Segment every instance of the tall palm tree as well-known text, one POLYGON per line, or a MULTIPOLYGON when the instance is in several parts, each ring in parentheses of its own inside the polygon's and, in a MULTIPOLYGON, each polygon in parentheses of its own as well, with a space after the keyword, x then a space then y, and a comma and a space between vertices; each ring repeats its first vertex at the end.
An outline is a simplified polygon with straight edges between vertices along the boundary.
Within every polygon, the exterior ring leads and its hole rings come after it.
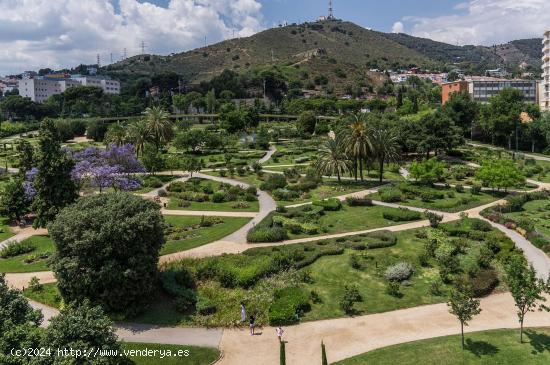
POLYGON ((316 170, 321 176, 324 175, 332 176, 336 173, 339 183, 341 180, 341 175, 345 173, 350 167, 349 161, 343 150, 341 142, 338 138, 334 139, 329 139, 324 146, 319 149, 318 156, 315 166, 316 170))
POLYGON ((365 121, 365 115, 361 113, 353 115, 349 123, 338 132, 346 153, 353 158, 354 164, 353 166, 355 179, 357 180, 357 170, 359 170, 361 180, 363 180, 363 163, 369 154, 370 152, 370 145, 367 127, 365 121))
POLYGON ((383 181, 384 165, 386 163, 397 161, 399 158, 399 148, 398 137, 394 130, 381 128, 374 128, 369 130, 369 139, 373 157, 378 161, 379 167, 379 179, 381 183, 383 181))
POLYGON ((173 125, 169 117, 169 113, 167 112, 159 106, 154 106, 146 109, 144 115, 145 113, 145 119, 150 134, 157 149, 160 149, 161 144, 168 142, 173 136, 173 125))
POLYGON ((117 123, 110 125, 105 135, 105 142, 108 144, 114 144, 118 146, 122 145, 127 142, 127 134, 125 129, 121 124, 117 123))
POLYGON ((143 153, 144 147, 146 143, 152 139, 152 137, 146 120, 139 120, 132 124, 128 127, 128 131, 129 139, 133 142, 134 146, 137 156, 143 153))

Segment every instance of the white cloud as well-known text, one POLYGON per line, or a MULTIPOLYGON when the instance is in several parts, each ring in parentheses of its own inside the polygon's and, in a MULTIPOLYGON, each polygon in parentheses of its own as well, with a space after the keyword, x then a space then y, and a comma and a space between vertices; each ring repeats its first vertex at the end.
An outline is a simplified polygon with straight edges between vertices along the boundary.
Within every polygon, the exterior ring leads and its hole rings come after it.
POLYGON ((204 45, 205 36, 209 44, 234 36, 248 36, 264 28, 259 0, 170 0, 166 7, 136 0, 1 0, 0 5, 0 74, 19 72, 23 70, 45 67, 58 68, 86 63, 95 63, 97 52, 101 55, 103 63, 109 63, 111 52, 115 60, 119 60, 125 47, 129 56, 140 53, 140 44, 143 40, 148 47, 146 52, 164 54, 183 51, 204 45), (115 1, 119 10, 115 10, 115 1))
POLYGON ((402 22, 398 21, 394 23, 392 27, 392 33, 405 33, 404 26, 404 25, 402 22))
POLYGON ((550 28, 550 1, 546 0, 471 0, 460 4, 455 9, 458 13, 430 18, 420 17, 408 17, 404 19, 413 24, 410 34, 450 43, 492 45, 523 38, 541 37, 545 30, 550 28))

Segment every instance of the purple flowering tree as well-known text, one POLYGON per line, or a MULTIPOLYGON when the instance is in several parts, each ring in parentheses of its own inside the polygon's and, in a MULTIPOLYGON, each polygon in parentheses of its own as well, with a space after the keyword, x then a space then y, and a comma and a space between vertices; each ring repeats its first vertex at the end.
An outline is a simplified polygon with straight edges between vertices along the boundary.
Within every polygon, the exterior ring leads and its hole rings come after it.
POLYGON ((72 178, 81 185, 88 184, 93 187, 99 188, 100 192, 105 188, 111 188, 128 191, 140 188, 140 180, 133 175, 137 173, 142 173, 146 171, 142 164, 136 158, 133 146, 129 144, 120 146, 112 145, 108 146, 106 150, 91 147, 79 152, 73 153, 73 158, 75 162, 75 166, 72 172, 72 178))

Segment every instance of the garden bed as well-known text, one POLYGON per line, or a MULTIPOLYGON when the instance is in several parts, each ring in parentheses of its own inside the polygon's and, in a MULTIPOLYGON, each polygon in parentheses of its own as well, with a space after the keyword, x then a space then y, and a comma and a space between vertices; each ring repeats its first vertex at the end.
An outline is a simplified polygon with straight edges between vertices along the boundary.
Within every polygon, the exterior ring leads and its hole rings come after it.
POLYGON ((55 250, 53 241, 47 236, 34 236, 19 242, 15 242, 10 245, 15 245, 11 254, 4 258, 0 258, 0 272, 15 273, 45 271, 49 270, 48 265, 48 260, 53 254, 55 250))

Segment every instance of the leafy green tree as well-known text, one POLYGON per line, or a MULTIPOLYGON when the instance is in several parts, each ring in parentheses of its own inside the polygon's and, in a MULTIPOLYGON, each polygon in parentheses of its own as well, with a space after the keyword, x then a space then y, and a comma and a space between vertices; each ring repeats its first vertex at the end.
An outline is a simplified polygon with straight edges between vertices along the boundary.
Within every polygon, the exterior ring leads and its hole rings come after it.
POLYGON ((474 316, 478 315, 481 311, 480 305, 480 301, 474 298, 471 289, 466 285, 462 283, 457 283, 453 289, 452 289, 450 298, 447 304, 450 308, 449 312, 457 317, 461 325, 461 330, 462 348, 464 349, 465 345, 464 336, 464 326, 469 324, 467 323, 472 320, 474 316))
POLYGON ((111 124, 108 128, 104 136, 104 140, 106 144, 114 144, 120 146, 127 143, 128 138, 128 134, 125 128, 121 124, 117 122, 118 123, 111 124))
POLYGON ((150 144, 146 144, 142 153, 141 160, 143 164, 147 171, 153 174, 160 171, 165 167, 164 163, 165 161, 161 152, 157 150, 155 146, 150 144))
POLYGON ((192 157, 188 157, 183 160, 182 165, 183 170, 189 172, 191 177, 192 177, 194 172, 200 172, 203 166, 202 160, 198 158, 192 157))
POLYGON ((52 261, 52 268, 56 275, 59 289, 66 303, 74 301, 81 302, 85 299, 89 299, 93 305, 101 305, 108 313, 136 314, 149 303, 156 286, 158 271, 157 267, 160 249, 164 243, 163 220, 156 203, 142 199, 131 194, 118 192, 98 195, 79 199, 76 203, 62 210, 56 219, 49 227, 49 233, 55 244, 56 253, 52 261))
POLYGON ((91 121, 88 125, 86 133, 87 137, 97 142, 102 142, 104 139, 108 128, 107 124, 100 121, 91 121))
POLYGON ((145 146, 147 142, 151 141, 152 137, 151 132, 148 125, 146 120, 139 120, 129 125, 128 130, 128 137, 131 142, 134 146, 136 153, 138 157, 144 152, 145 146))
POLYGON ((25 192, 23 184, 23 180, 21 177, 17 177, 8 182, 4 187, 0 201, 0 211, 2 215, 18 222, 20 221, 21 217, 29 211, 30 202, 25 192))
POLYGON ((316 117, 314 113, 310 111, 303 111, 299 116, 296 122, 296 124, 298 131, 302 134, 313 134, 315 131, 316 122, 316 117))
POLYGON ((20 139, 17 145, 18 157, 18 165, 20 174, 23 175, 28 171, 31 170, 34 164, 34 149, 30 142, 25 139, 20 139))
POLYGON ((479 114, 479 104, 472 100, 469 94, 464 92, 465 93, 453 93, 447 103, 442 108, 443 112, 453 120, 454 124, 462 129, 464 135, 468 135, 471 130, 473 122, 474 122, 479 114))
POLYGON ((444 173, 445 165, 436 158, 432 158, 421 162, 413 161, 410 168, 410 175, 417 181, 424 184, 432 184, 442 179, 444 173))
POLYGON ((455 125, 453 120, 439 109, 435 113, 431 113, 424 116, 420 119, 416 133, 419 135, 420 139, 418 146, 418 152, 424 152, 428 158, 432 150, 436 155, 441 151, 447 152, 463 144, 463 131, 455 125))
POLYGON ((318 150, 318 157, 315 166, 317 173, 322 176, 324 175, 331 176, 336 175, 340 183, 341 179, 341 175, 350 169, 350 164, 348 159, 343 150, 341 143, 337 136, 337 139, 330 139, 318 150))
POLYGON ((542 295, 545 289, 545 285, 543 281, 537 277, 536 272, 532 266, 527 266, 523 257, 519 255, 513 255, 505 268, 505 281, 514 300, 517 310, 517 314, 520 325, 520 342, 522 342, 523 336, 523 331, 524 319, 526 314, 535 310, 539 302, 545 302, 546 298, 542 295))
POLYGON ((52 221, 60 210, 75 201, 78 196, 78 190, 76 185, 71 178, 71 174, 74 164, 65 151, 62 150, 60 143, 56 136, 56 130, 52 119, 46 119, 42 122, 40 130, 39 151, 36 161, 36 166, 38 170, 34 182, 34 187, 36 191, 36 195, 33 202, 32 207, 37 216, 33 224, 36 227, 45 227, 47 223, 52 221))
POLYGON ((11 365, 16 365, 31 364, 32 358, 25 358, 17 356, 12 356, 11 349, 37 348, 39 344, 41 333, 38 327, 42 321, 42 316, 41 312, 32 308, 28 302, 18 290, 9 288, 5 280, 5 274, 0 272, 0 364, 11 365))
POLYGON ((39 359, 38 364, 73 364, 84 363, 108 365, 128 365, 134 363, 123 355, 122 349, 114 330, 113 323, 104 313, 101 307, 91 305, 90 301, 85 300, 81 302, 73 302, 61 310, 59 315, 51 319, 50 325, 45 330, 40 346, 52 349, 51 355, 39 359), (82 361, 83 356, 79 359, 57 352, 57 349, 70 351, 71 349, 80 351, 85 350, 93 351, 97 350, 114 353, 118 353, 122 356, 99 356, 91 361, 82 361))
POLYGON ((215 113, 217 109, 217 105, 216 94, 214 88, 206 93, 205 100, 207 112, 211 114, 215 113))
POLYGON ((500 159, 498 160, 493 160, 485 161, 476 173, 476 179, 480 180, 485 185, 498 190, 502 189, 507 190, 508 188, 520 186, 525 182, 525 178, 512 161, 500 159))

